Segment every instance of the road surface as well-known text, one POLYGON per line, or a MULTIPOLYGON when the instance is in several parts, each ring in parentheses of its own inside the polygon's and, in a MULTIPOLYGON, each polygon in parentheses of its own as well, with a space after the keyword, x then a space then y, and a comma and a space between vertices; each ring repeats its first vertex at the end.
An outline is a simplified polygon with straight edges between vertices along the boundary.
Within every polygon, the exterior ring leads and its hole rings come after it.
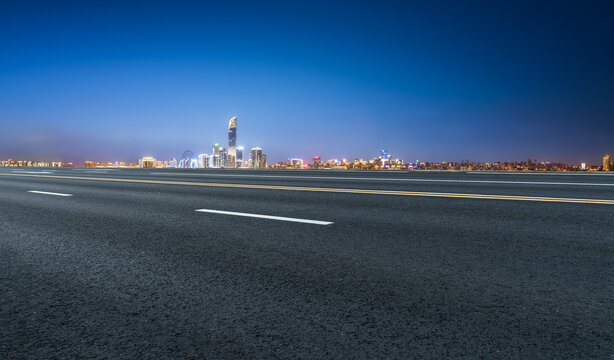
POLYGON ((476 358, 495 359, 584 358, 611 359, 614 352, 614 176, 516 173, 193 170, 166 169, 0 168, 0 358, 256 358, 407 359, 476 358))

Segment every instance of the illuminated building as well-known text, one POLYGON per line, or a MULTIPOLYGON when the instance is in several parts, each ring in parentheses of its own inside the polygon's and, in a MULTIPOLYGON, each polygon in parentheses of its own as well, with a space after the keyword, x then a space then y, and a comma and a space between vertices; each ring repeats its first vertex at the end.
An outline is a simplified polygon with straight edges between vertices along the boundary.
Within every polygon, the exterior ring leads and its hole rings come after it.
POLYGON ((198 157, 198 167, 200 168, 204 168, 208 167, 208 154, 200 154, 198 157))
POLYGON ((235 164, 237 168, 243 167, 243 147, 237 147, 236 151, 236 155, 235 164))
POLYGON ((290 167, 298 169, 302 169, 304 164, 303 160, 295 158, 290 160, 290 167))
POLYGON ((216 168, 218 168, 220 163, 219 156, 221 148, 218 143, 215 143, 213 147, 213 151, 212 158, 211 167, 216 168))
POLYGON ((341 163, 340 162, 338 159, 328 159, 325 165, 327 167, 334 167, 341 163))
POLYGON ((256 147, 251 149, 250 154, 250 166, 255 169, 261 169, 266 168, 266 157, 267 156, 262 153, 262 149, 258 147, 256 147))
POLYGON ((610 155, 605 155, 603 158, 603 170, 606 171, 610 171, 611 169, 611 159, 610 155))
POLYGON ((317 169, 321 167, 321 157, 319 156, 314 156, 312 160, 312 165, 311 165, 313 169, 317 169))
POLYGON ((391 158, 387 150, 381 150, 381 154, 380 159, 381 159, 382 167, 385 167, 390 165, 390 158, 391 158))
POLYGON ((236 151, 237 131, 237 118, 236 116, 229 119, 228 134, 228 167, 232 168, 236 167, 236 163, 237 155, 236 151))
POLYGON ((228 167, 228 154, 226 149, 222 148, 220 148, 218 153, 217 162, 217 168, 224 168, 228 167))
POLYGON ((142 168, 155 168, 156 166, 156 159, 152 157, 143 157, 143 158, 139 160, 139 162, 142 168))

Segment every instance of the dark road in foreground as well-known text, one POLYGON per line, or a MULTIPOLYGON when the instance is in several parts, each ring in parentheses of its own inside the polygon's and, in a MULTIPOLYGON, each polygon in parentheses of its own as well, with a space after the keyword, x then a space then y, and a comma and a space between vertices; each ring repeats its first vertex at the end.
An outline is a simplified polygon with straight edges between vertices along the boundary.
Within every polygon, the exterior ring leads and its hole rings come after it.
POLYGON ((614 349, 614 176, 560 174, 209 170, 0 168, 0 359, 43 358, 276 358, 421 359, 428 358, 541 359, 613 358, 614 349))

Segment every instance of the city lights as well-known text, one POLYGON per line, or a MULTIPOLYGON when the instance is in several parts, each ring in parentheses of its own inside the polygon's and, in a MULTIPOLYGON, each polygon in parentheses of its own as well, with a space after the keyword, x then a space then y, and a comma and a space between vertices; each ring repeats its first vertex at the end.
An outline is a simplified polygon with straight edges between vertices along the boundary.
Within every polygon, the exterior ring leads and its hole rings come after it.
MULTIPOLYGON (((235 115, 228 121, 228 149, 221 146, 219 142, 214 143, 210 154, 206 153, 195 154, 189 150, 184 151, 180 157, 167 160, 159 160, 152 156, 145 156, 133 162, 119 161, 100 162, 96 161, 85 161, 81 166, 93 168, 175 168, 198 169, 212 168, 219 169, 245 168, 256 169, 306 169, 319 170, 324 169, 347 170, 427 170, 452 171, 610 171, 614 169, 610 155, 604 155, 602 165, 590 165, 584 161, 578 165, 564 163, 532 160, 522 161, 510 161, 480 162, 467 160, 457 161, 424 162, 417 160, 413 162, 406 162, 401 159, 393 158, 387 150, 381 149, 380 155, 369 160, 356 158, 352 161, 346 158, 322 160, 321 156, 317 155, 313 157, 311 162, 298 158, 293 158, 273 164, 267 164, 267 156, 261 147, 250 147, 247 160, 243 158, 244 146, 237 146, 237 138, 238 120, 235 115)), ((0 166, 7 167, 75 167, 75 163, 8 159, 0 162, 0 166)))

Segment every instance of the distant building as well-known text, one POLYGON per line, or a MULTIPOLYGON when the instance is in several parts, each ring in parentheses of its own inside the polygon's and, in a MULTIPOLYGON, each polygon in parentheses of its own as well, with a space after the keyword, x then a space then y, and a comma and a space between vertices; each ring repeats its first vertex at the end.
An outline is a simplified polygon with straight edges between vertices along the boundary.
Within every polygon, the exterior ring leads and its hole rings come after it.
POLYGON ((258 147, 256 147, 251 149, 250 154, 250 164, 252 168, 257 169, 261 169, 266 168, 266 157, 267 156, 262 153, 262 149, 258 147))
POLYGON ((381 157, 380 155, 381 162, 381 166, 383 167, 390 166, 390 161, 391 157, 387 150, 381 150, 381 157))
POLYGON ((237 131, 237 118, 236 116, 229 119, 228 134, 228 167, 232 168, 236 167, 237 151, 236 153, 237 131))
POLYGON ((143 158, 139 160, 139 162, 142 168, 155 168, 156 166, 156 159, 152 157, 143 157, 143 158))
POLYGON ((243 147, 237 147, 236 152, 235 164, 237 168, 243 167, 243 147))
POLYGON ((220 150, 223 149, 219 144, 220 143, 215 143, 213 147, 213 154, 212 152, 213 159, 211 167, 216 168, 218 168, 220 164, 219 156, 220 154, 220 150))
POLYGON ((611 165, 611 159, 610 155, 605 155, 603 158, 603 171, 610 171, 612 166, 611 165))
POLYGON ((312 158, 312 163, 311 167, 314 169, 319 169, 321 166, 321 158, 320 156, 316 156, 312 158))
POLYGON ((210 154, 208 159, 208 163, 207 167, 210 168, 215 168, 217 156, 210 154))
POLYGON ((198 157, 198 167, 201 168, 207 168, 208 166, 208 154, 200 154, 198 157))
POLYGON ((292 158, 294 159, 290 159, 289 163, 290 167, 298 169, 302 169, 304 164, 303 160, 302 159, 292 158))
POLYGON ((217 159, 218 163, 216 167, 219 168, 227 168, 228 166, 228 153, 226 149, 222 148, 219 149, 219 154, 217 159))

